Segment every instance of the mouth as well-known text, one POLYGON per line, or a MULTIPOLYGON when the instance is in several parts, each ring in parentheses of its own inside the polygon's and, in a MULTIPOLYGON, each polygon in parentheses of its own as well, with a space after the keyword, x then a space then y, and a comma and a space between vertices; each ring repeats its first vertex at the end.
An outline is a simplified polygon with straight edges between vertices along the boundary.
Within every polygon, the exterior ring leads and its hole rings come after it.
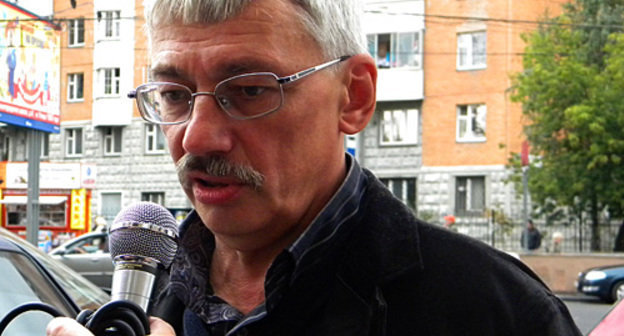
POLYGON ((234 178, 229 177, 217 177, 202 175, 189 174, 187 177, 189 183, 185 184, 185 189, 191 194, 196 201, 206 205, 210 204, 215 205, 231 203, 243 195, 246 185, 234 178))
POLYGON ((208 188, 222 188, 226 187, 230 185, 229 183, 216 182, 203 179, 195 179, 194 181, 203 187, 208 188))
POLYGON ((238 185, 244 184, 233 177, 215 176, 207 175, 202 173, 196 172, 191 172, 186 176, 185 180, 189 182, 188 184, 193 185, 197 185, 204 188, 224 188, 229 186, 238 185))

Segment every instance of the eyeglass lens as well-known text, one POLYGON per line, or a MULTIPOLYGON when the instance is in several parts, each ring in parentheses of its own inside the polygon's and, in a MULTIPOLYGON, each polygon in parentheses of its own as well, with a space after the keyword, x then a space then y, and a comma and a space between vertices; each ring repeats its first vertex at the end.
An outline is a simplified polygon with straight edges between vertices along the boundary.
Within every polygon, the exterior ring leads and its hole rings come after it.
POLYGON ((141 111, 146 118, 154 122, 175 123, 187 120, 192 112, 194 98, 200 95, 214 95, 218 103, 227 114, 235 118, 246 119, 272 112, 280 107, 282 102, 282 91, 276 77, 270 74, 251 74, 234 77, 217 84, 214 93, 206 92, 201 92, 193 94, 191 90, 185 86, 178 84, 161 82, 146 84, 137 89, 137 97, 140 103, 141 111))

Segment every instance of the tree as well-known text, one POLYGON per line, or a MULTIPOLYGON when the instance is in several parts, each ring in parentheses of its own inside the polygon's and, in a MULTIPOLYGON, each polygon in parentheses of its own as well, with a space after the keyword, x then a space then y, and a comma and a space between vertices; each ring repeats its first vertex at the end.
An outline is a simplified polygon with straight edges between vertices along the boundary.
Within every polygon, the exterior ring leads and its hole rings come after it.
MULTIPOLYGON (((600 237, 599 232, 600 214, 607 210, 611 215, 621 216, 624 206, 624 174, 621 168, 624 149, 624 39, 622 32, 624 21, 624 0, 577 0, 564 6, 564 14, 542 24, 536 31, 523 37, 527 45, 523 61, 524 71, 512 77, 514 90, 511 100, 522 103, 524 115, 528 122, 524 132, 531 145, 531 153, 538 157, 537 162, 530 163, 529 188, 533 201, 543 208, 553 204, 568 207, 580 215, 584 213, 589 214, 592 229, 591 250, 600 250, 600 237)), ((517 155, 509 161, 518 169, 517 155)))

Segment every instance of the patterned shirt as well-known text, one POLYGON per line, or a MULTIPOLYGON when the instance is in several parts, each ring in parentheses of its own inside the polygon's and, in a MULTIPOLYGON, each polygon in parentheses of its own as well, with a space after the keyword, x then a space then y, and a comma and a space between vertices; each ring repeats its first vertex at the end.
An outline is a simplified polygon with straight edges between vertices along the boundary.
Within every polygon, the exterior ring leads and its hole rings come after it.
POLYGON ((242 313, 214 294, 213 290, 208 282, 211 258, 214 248, 214 236, 205 226, 194 210, 180 226, 180 245, 171 269, 171 288, 186 306, 185 323, 197 324, 200 319, 208 335, 232 335, 242 328, 264 318, 280 300, 291 279, 295 278, 299 272, 315 262, 314 255, 323 255, 309 252, 321 250, 328 244, 339 227, 357 212, 367 182, 367 178, 358 164, 350 154, 346 154, 347 175, 339 189, 308 227, 294 243, 277 256, 268 270, 265 281, 265 301, 246 315, 242 313))

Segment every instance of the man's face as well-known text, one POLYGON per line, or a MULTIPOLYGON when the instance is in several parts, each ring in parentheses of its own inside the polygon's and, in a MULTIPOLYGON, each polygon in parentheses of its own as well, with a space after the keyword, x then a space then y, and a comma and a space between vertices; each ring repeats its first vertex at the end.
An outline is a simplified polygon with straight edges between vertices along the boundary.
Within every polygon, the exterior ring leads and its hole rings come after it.
MULTIPOLYGON (((190 155, 201 159, 218 158, 222 160, 219 164, 240 166, 244 172, 260 177, 261 185, 255 185, 246 178, 229 173, 225 176, 213 176, 198 169, 182 170, 181 175, 184 189, 206 226, 218 236, 236 238, 240 248, 255 249, 282 240, 285 244, 301 233, 336 190, 345 172, 342 139, 339 127, 339 112, 347 99, 348 94, 340 74, 323 70, 284 88, 284 105, 277 112, 258 119, 241 121, 232 119, 221 110, 212 96, 197 96, 191 119, 182 125, 162 126, 175 163, 185 161, 190 155)), ((299 22, 292 6, 279 0, 259 0, 251 3, 242 14, 223 23, 212 25, 170 25, 159 27, 154 31, 151 55, 153 80, 174 82, 185 85, 195 92, 213 91, 217 83, 229 77, 243 73, 269 71, 282 77, 327 61, 312 38, 308 36, 299 22)))

